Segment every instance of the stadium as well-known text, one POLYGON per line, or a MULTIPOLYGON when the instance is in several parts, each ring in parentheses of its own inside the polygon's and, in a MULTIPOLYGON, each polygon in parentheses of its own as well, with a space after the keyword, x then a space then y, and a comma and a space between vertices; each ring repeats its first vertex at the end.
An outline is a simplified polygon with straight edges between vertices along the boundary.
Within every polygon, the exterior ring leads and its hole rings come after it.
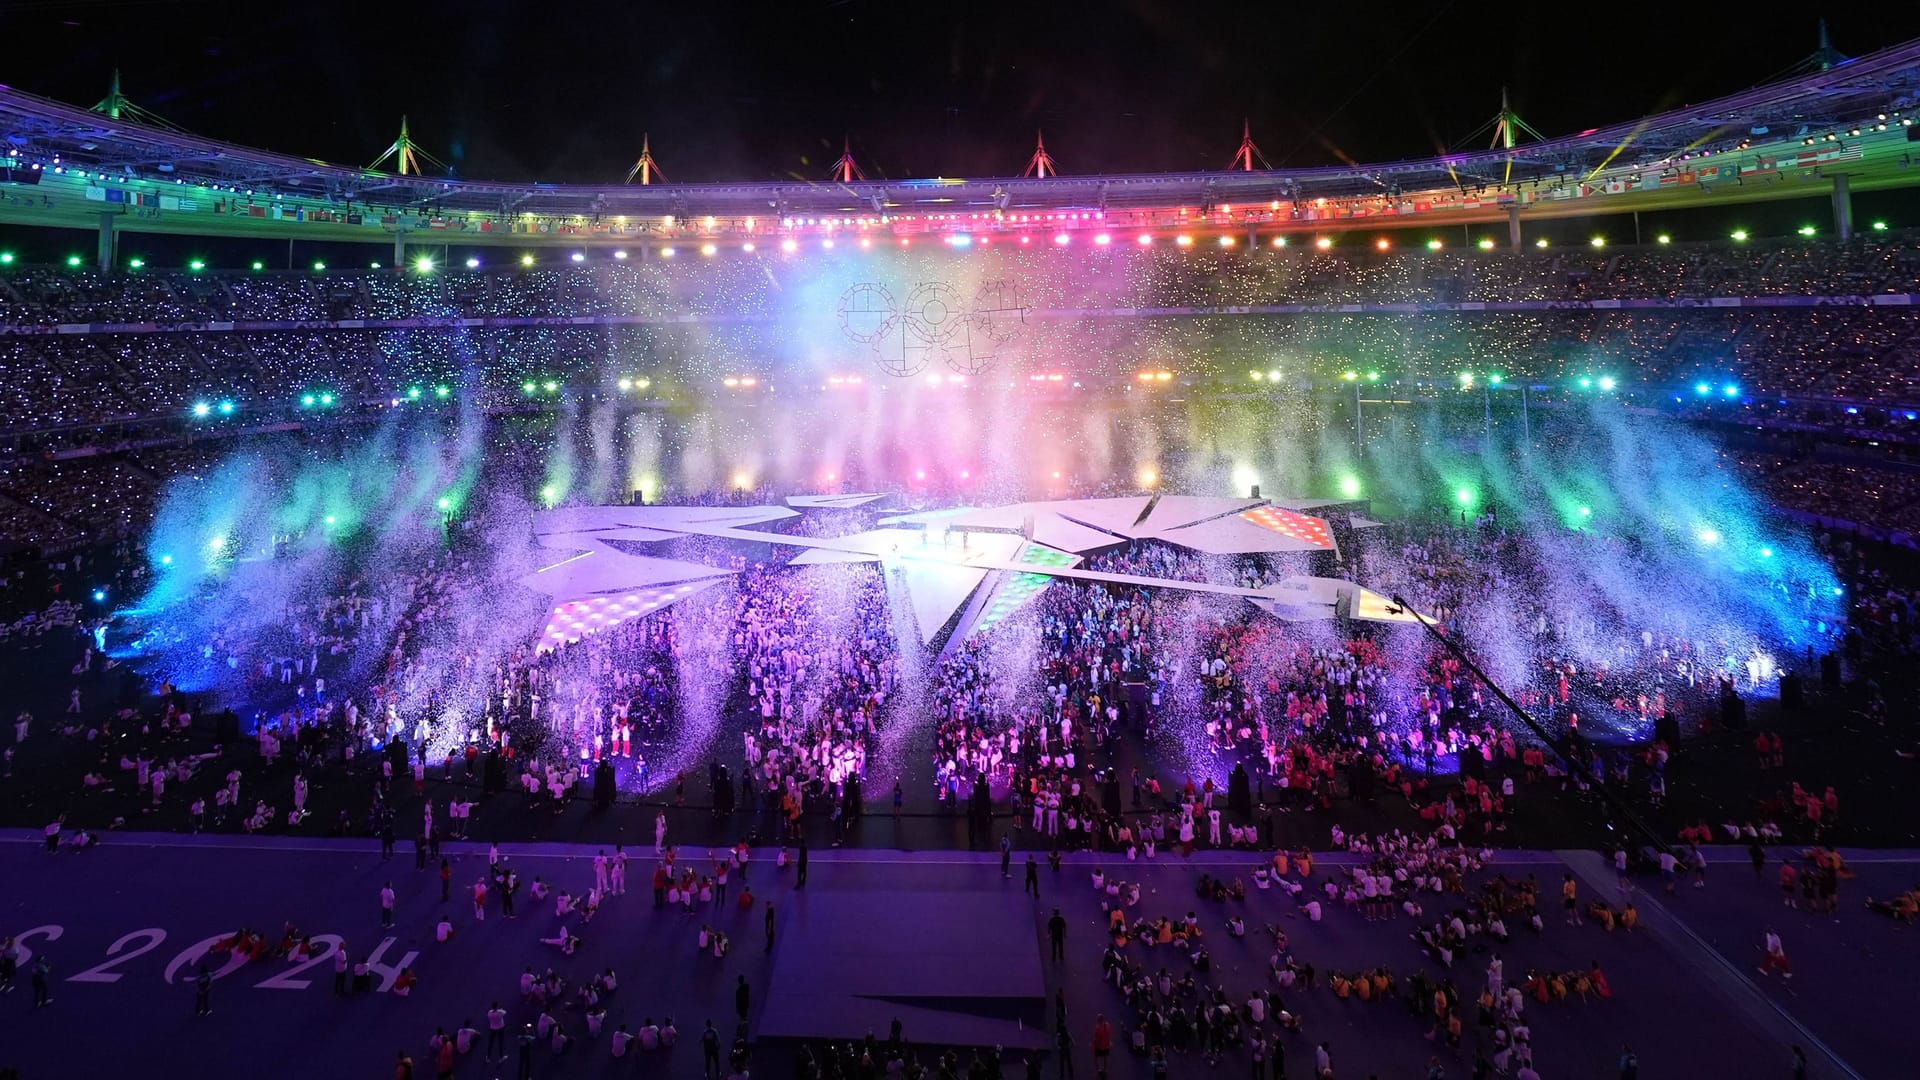
POLYGON ((1892 1076, 1904 1067, 1896 1004, 1839 990, 1911 977, 1912 867, 1911 588, 1920 517, 1919 39, 1849 58, 1825 45, 1807 63, 1738 93, 1544 138, 1505 103, 1470 148, 1415 159, 1272 168, 1247 123, 1210 170, 1073 174, 1038 136, 1022 175, 879 179, 853 153, 786 181, 669 183, 649 141, 622 184, 537 183, 456 177, 408 125, 369 167, 336 164, 187 133, 113 87, 91 110, 0 85, 0 644, 19 715, 6 757, 8 876, 28 886, 0 904, 0 974, 33 981, 34 1012, 0 1056, 23 1077, 123 1068, 125 1048, 72 1045, 88 1016, 120 1009, 144 1041, 216 1038, 178 1071, 242 1076, 286 1041, 328 1031, 319 1074, 506 1075, 601 1075, 673 1046, 673 1013, 709 1077, 787 1068, 808 1077, 1085 1067, 1158 1077, 1202 1063, 1339 1075, 1638 1075, 1634 1053, 1754 1075, 1892 1076), (426 1018, 366 1003, 420 987, 426 1018), (142 883, 139 904, 103 898, 101 878, 142 883), (1807 952, 1797 996, 1778 929, 1807 952))

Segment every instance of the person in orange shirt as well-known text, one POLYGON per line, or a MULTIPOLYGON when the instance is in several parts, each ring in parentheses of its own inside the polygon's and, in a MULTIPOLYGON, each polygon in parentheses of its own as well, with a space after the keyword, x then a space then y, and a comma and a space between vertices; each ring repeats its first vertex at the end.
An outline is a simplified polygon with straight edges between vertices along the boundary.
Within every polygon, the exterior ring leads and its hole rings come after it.
POLYGON ((1577 902, 1577 884, 1571 873, 1566 873, 1563 879, 1562 892, 1564 908, 1566 912, 1568 925, 1579 926, 1582 922, 1577 902))

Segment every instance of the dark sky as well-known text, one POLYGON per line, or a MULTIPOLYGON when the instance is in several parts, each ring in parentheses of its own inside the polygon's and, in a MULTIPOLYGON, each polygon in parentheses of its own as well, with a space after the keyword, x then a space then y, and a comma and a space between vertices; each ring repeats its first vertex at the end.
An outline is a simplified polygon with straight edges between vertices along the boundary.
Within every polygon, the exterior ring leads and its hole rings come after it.
MULTIPOLYGON (((1083 173, 1225 167, 1238 144, 1242 115, 1275 167, 1411 158, 1458 144, 1496 110, 1503 84, 1523 118, 1554 136, 1741 89, 1775 76, 1814 49, 1815 5, 1651 3, 1579 4, 1223 4, 1184 0, 1012 4, 911 0, 795 0, 760 5, 725 2, 330 4, 21 0, 0 4, 0 79, 26 90, 90 106, 120 66, 129 98, 199 134, 360 165, 391 142, 401 113, 410 114, 415 139, 467 178, 595 182, 621 179, 648 131, 656 158, 673 181, 823 177, 847 133, 869 176, 1004 175, 1023 168, 1037 127, 1064 172, 1083 173)), ((1920 35, 1920 5, 1850 2, 1825 5, 1836 47, 1858 55, 1920 35)))

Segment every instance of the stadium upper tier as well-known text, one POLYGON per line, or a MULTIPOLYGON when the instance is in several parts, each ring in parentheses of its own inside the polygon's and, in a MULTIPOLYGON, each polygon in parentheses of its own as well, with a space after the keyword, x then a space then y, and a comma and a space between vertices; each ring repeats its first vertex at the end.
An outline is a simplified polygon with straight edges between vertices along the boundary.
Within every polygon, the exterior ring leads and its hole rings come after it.
POLYGON ((1594 388, 1664 408, 1693 407, 1703 385, 1722 409, 1772 410, 1782 399, 1858 402, 1886 415, 1920 407, 1920 246, 1901 236, 1875 242, 1510 252, 1230 251, 1221 248, 950 251, 694 257, 480 272, 229 274, 151 271, 123 275, 18 266, 0 272, 0 432, 72 431, 59 442, 115 441, 127 422, 276 423, 440 398, 504 409, 597 398, 657 409, 833 393, 921 392, 940 376, 947 392, 1226 394, 1302 389, 1340 394, 1348 384, 1395 399, 1458 389, 1460 373, 1552 393, 1594 388), (895 378, 902 348, 918 363, 911 379, 895 378), (900 322, 918 319, 931 339, 908 340, 900 322), (965 310, 950 334, 929 323, 965 310))
POLYGON ((1507 220, 1517 234, 1516 217, 1582 216, 1694 204, 1805 196, 1844 176, 1843 192, 1920 183, 1920 170, 1908 169, 1920 72, 1920 39, 1818 71, 1709 102, 1534 143, 1393 163, 1300 169, 1021 178, 618 185, 511 183, 395 175, 253 149, 105 116, 0 86, 0 221, 91 229, 346 239, 518 244, 661 244, 702 239, 731 246, 796 234, 855 233, 904 238, 931 233, 979 235, 1174 229, 1235 235, 1507 220))

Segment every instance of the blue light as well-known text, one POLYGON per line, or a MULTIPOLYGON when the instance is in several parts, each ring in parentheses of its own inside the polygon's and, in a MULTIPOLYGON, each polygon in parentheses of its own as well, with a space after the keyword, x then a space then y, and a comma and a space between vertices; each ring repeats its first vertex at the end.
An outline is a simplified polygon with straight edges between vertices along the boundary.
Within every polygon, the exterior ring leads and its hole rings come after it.
POLYGON ((107 595, 103 589, 95 589, 92 594, 94 602, 104 602, 107 595))
POLYGON ((1737 385, 1729 384, 1724 387, 1724 392, 1726 396, 1731 398, 1739 396, 1739 389, 1737 385))
POLYGON ((1840 586, 1833 586, 1832 591, 1833 595, 1840 596, 1844 594, 1844 589, 1840 586))
POLYGON ((1696 384, 1695 389, 1696 393, 1703 396, 1710 394, 1711 390, 1711 386, 1704 382, 1696 384))
POLYGON ((218 407, 219 412, 224 415, 229 415, 233 413, 235 407, 233 401, 221 401, 218 407))
POLYGON ((1849 415, 1857 415, 1859 411, 1857 407, 1848 406, 1844 411, 1849 415))
POLYGON ((173 557, 169 554, 165 554, 160 557, 160 561, 162 565, 171 565, 173 561, 173 557))
POLYGON ((1906 411, 1904 414, 1905 419, 1910 420, 1908 421, 1920 420, 1920 413, 1916 413, 1915 411, 1906 411))
POLYGON ((955 234, 949 238, 950 246, 961 248, 969 247, 973 244, 972 236, 965 234, 955 234))
POLYGON ((1771 558, 1774 554, 1772 549, 1769 547, 1762 547, 1759 551, 1760 556, 1763 558, 1771 558))

